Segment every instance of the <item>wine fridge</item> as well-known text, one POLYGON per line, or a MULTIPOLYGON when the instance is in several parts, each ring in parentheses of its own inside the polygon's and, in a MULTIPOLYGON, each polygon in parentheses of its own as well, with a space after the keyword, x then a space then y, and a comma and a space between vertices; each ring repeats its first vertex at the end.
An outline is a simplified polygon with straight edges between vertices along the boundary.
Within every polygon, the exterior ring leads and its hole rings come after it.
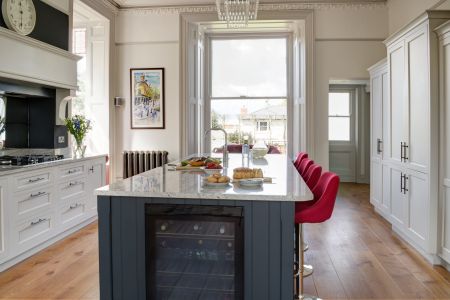
POLYGON ((243 299, 244 247, 243 207, 189 205, 147 204, 146 209, 146 284, 148 300, 175 300, 179 299, 188 300, 239 300, 243 299))

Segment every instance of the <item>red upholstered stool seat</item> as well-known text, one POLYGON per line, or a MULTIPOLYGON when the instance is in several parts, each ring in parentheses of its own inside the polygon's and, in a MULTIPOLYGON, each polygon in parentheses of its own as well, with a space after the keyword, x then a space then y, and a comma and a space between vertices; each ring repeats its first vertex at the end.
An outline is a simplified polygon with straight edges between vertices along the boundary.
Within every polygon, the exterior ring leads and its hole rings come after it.
POLYGON ((305 152, 299 152, 297 155, 295 162, 294 160, 294 165, 297 169, 298 171, 301 162, 302 162, 303 159, 308 158, 308 154, 305 152))
MULTIPOLYGON (((299 249, 304 249, 303 232, 302 224, 307 223, 323 223, 331 217, 334 207, 339 186, 340 179, 336 174, 329 172, 324 172, 311 192, 314 194, 314 200, 303 203, 296 203, 295 222, 296 241, 295 246, 295 250, 296 258, 295 263, 297 266, 299 272, 295 275, 295 299, 304 299, 303 291, 304 263, 303 251, 299 249)), ((314 299, 314 297, 308 296, 309 298, 314 299)))

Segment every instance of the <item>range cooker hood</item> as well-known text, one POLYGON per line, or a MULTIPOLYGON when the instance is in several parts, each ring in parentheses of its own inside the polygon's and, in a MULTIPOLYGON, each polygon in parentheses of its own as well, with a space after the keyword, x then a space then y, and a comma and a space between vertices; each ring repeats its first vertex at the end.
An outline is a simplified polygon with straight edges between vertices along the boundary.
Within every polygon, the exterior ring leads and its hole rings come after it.
MULTIPOLYGON (((8 103, 12 98, 16 107, 12 108, 10 103, 9 108, 22 113, 27 112, 29 116, 50 113, 54 130, 47 127, 46 131, 50 131, 50 135, 57 136, 56 140, 65 141, 61 143, 55 142, 53 149, 67 147, 67 136, 62 138, 63 133, 59 132, 63 127, 67 109, 67 103, 75 94, 77 87, 77 62, 81 57, 61 49, 29 37, 20 35, 8 29, 0 27, 0 97, 5 98, 8 103), (24 109, 25 104, 19 104, 22 99, 28 108, 24 109), (48 98, 53 102, 49 106, 48 98)), ((38 126, 31 126, 31 121, 21 127, 28 126, 28 134, 30 135, 33 128, 38 126)), ((32 149, 32 139, 28 137, 27 147, 32 149)), ((23 121, 13 119, 11 122, 15 125, 23 121)), ((24 141, 15 143, 16 145, 25 144, 24 141)), ((42 148, 53 148, 50 146, 42 148)), ((8 144, 4 145, 8 148, 8 144)))

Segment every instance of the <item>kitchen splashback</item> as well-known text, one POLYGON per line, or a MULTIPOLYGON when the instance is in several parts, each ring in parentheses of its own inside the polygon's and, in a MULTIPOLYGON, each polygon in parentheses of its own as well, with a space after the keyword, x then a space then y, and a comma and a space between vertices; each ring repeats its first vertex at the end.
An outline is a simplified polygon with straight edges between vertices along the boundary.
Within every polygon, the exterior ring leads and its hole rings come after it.
POLYGON ((4 142, 4 147, 8 149, 55 149, 66 148, 68 136, 65 126, 57 123, 57 111, 59 112, 56 99, 56 90, 54 89, 22 83, 0 82, 1 104, 2 122, 4 122, 5 132, 1 137, 4 142))

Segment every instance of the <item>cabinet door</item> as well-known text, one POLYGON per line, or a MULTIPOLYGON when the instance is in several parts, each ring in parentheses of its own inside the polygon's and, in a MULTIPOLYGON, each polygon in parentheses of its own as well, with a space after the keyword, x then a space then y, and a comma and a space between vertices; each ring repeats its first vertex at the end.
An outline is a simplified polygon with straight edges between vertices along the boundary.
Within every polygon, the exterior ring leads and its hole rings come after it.
POLYGON ((405 228, 407 217, 407 199, 405 195, 402 191, 402 178, 403 170, 398 168, 394 166, 390 166, 390 189, 391 211, 391 217, 392 223, 401 229, 405 228))
POLYGON ((387 158, 386 152, 390 145, 389 137, 390 135, 390 119, 389 117, 390 113, 390 109, 389 86, 389 76, 387 70, 382 74, 382 97, 382 145, 381 143, 382 157, 383 159, 387 158))
POLYGON ((7 189, 7 180, 0 180, 0 264, 3 262, 7 254, 7 235, 8 231, 6 227, 8 223, 6 219, 8 215, 5 210, 7 209, 8 190, 7 189))
MULTIPOLYGON (((390 185, 391 181, 390 176, 390 166, 383 163, 382 166, 382 187, 383 185, 382 193, 383 193, 381 206, 381 210, 384 212, 386 216, 389 216, 391 212, 391 200, 390 185)), ((394 188, 398 188, 397 186, 394 188)))
POLYGON ((428 171, 429 162, 430 134, 430 112, 429 73, 430 65, 428 57, 428 26, 422 26, 420 29, 407 38, 406 42, 407 52, 407 60, 408 88, 407 92, 408 106, 405 110, 409 112, 408 119, 408 125, 407 140, 408 148, 406 154, 408 158, 407 162, 415 169, 424 172, 428 171))
POLYGON ((382 204, 383 190, 382 166, 381 161, 373 160, 372 159, 371 168, 371 175, 370 192, 371 194, 370 201, 376 208, 380 208, 382 204))
POLYGON ((429 185, 428 175, 418 172, 411 172, 407 175, 406 186, 408 190, 407 194, 408 198, 408 232, 411 239, 425 250, 429 239, 430 210, 429 185))
POLYGON ((407 126, 407 110, 405 98, 405 78, 406 74, 405 69, 405 56, 404 43, 402 42, 395 45, 389 49, 388 61, 390 73, 389 74, 390 78, 389 82, 390 92, 390 147, 388 155, 390 159, 397 162, 401 162, 401 143, 405 142, 405 134, 407 126))
POLYGON ((97 208, 97 199, 94 194, 94 190, 105 185, 105 164, 104 160, 96 160, 87 163, 88 179, 88 187, 87 194, 88 192, 87 205, 87 209, 89 213, 96 214, 97 208))
POLYGON ((441 99, 440 103, 441 119, 441 152, 440 159, 441 157, 440 192, 440 222, 442 231, 441 240, 441 257, 450 263, 450 40, 442 41, 442 44, 440 50, 441 54, 440 58, 441 74, 441 99))
POLYGON ((383 100, 383 86, 382 77, 380 73, 371 79, 371 108, 372 106, 371 130, 372 134, 371 139, 371 154, 373 160, 375 158, 380 159, 382 158, 382 152, 381 146, 383 130, 383 112, 382 108, 383 100))

